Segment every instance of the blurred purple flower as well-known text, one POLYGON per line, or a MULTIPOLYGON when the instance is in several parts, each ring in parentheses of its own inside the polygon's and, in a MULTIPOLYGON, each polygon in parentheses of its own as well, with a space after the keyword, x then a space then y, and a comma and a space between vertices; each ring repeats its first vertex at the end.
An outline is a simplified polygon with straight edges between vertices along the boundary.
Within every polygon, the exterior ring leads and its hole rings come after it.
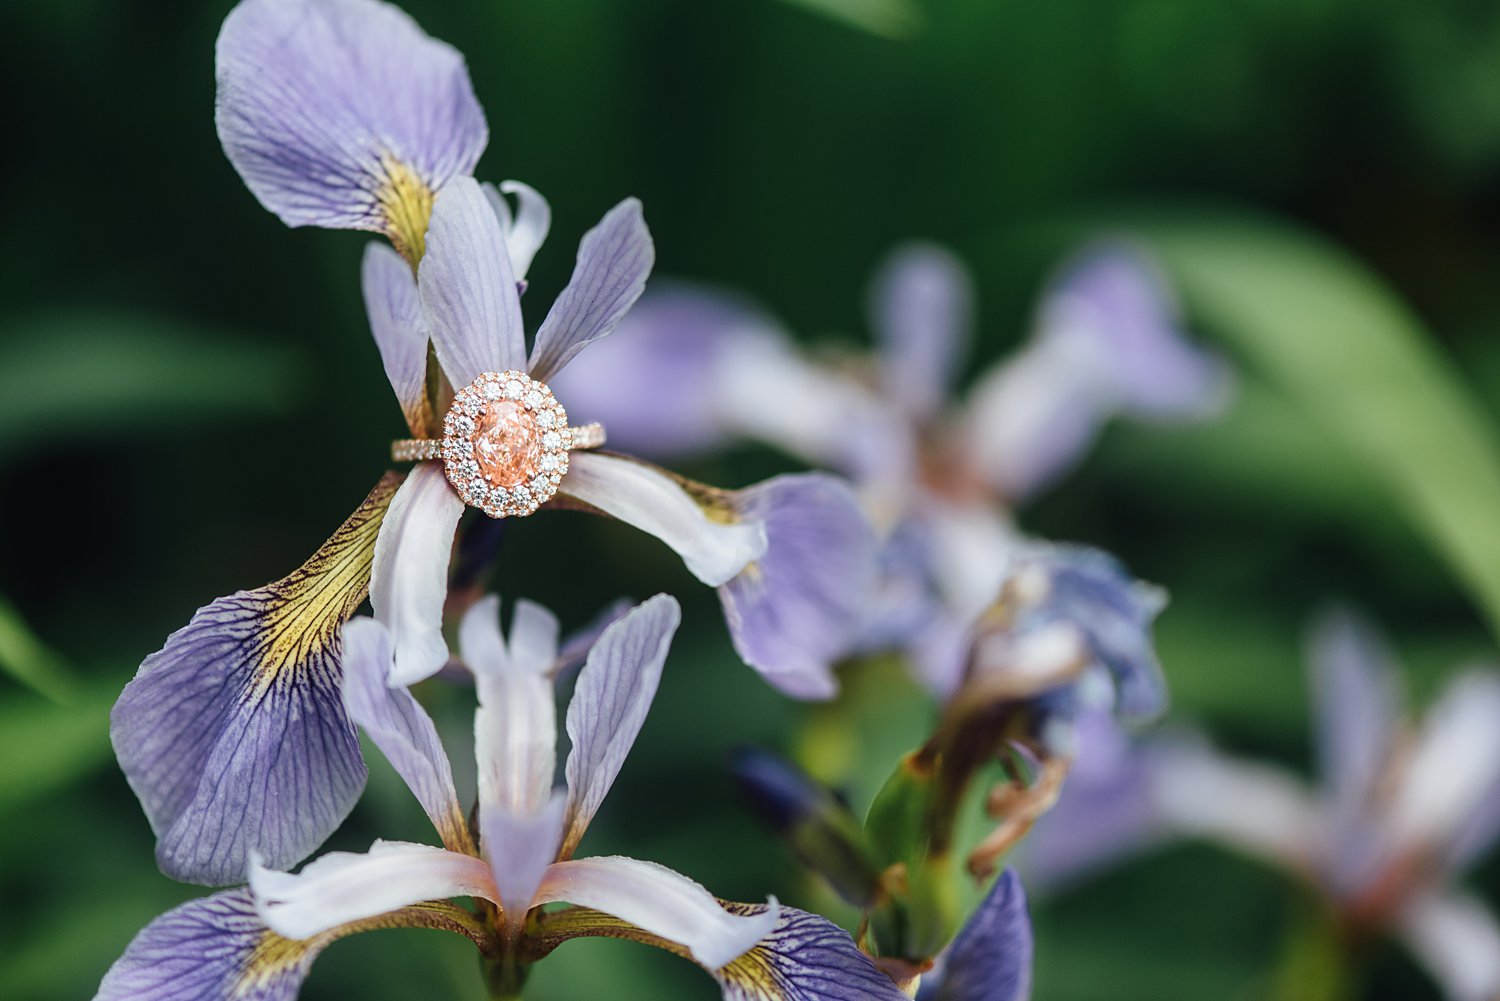
POLYGON ((1229 397, 1225 366, 1186 340, 1168 291, 1145 253, 1122 243, 1103 243, 1087 250, 1064 268, 1045 293, 1032 338, 1013 359, 982 376, 962 409, 945 411, 972 327, 973 293, 962 265, 941 247, 919 244, 899 249, 879 271, 872 289, 870 313, 878 347, 873 365, 827 364, 803 355, 776 322, 742 301, 711 291, 682 287, 646 296, 625 324, 632 335, 601 347, 559 379, 580 415, 620 428, 630 449, 655 457, 701 451, 745 437, 771 443, 807 461, 846 473, 856 480, 873 521, 886 532, 880 583, 863 631, 862 648, 904 647, 928 685, 944 696, 956 685, 965 631, 998 594, 1024 544, 1005 513, 1009 505, 1032 496, 1076 462, 1104 424, 1117 415, 1147 419, 1198 419, 1217 413, 1229 397), (691 386, 667 421, 650 403, 671 385, 691 386), (658 379, 619 379, 618 373, 659 372, 658 379), (693 427, 690 437, 673 428, 693 427))
POLYGON ((729 999, 841 1001, 903 997, 846 934, 819 917, 777 905, 723 905, 697 883, 662 866, 621 857, 573 858, 580 840, 618 773, 648 713, 680 614, 676 601, 662 594, 644 603, 603 630, 579 675, 565 721, 570 742, 565 791, 554 791, 556 727, 552 678, 565 660, 553 615, 536 604, 517 603, 509 638, 500 633, 498 599, 486 599, 469 610, 460 629, 463 660, 475 677, 479 705, 474 722, 479 780, 476 838, 457 799, 450 765, 429 717, 395 678, 394 641, 380 622, 360 618, 347 625, 347 710, 402 776, 441 836, 444 847, 379 841, 365 854, 330 853, 293 875, 253 865, 249 887, 189 903, 159 918, 141 932, 100 984, 99 1001, 252 997, 268 1001, 293 998, 318 951, 336 938, 373 928, 428 927, 463 933, 479 945, 490 969, 508 977, 574 936, 624 937, 680 951, 711 972, 729 999), (444 901, 467 896, 483 902, 474 912, 444 901), (539 907, 565 901, 576 906, 543 912, 539 907))
POLYGON ((1135 724, 1154 720, 1166 709, 1166 685, 1152 644, 1152 623, 1166 601, 1161 590, 1133 579, 1115 559, 1100 551, 1082 547, 1030 544, 1014 559, 998 601, 980 619, 961 648, 962 657, 951 701, 978 706, 999 700, 1025 703, 1027 742, 1043 757, 1077 758, 1076 725, 1097 713, 1106 713, 1135 724))
POLYGON ((1479 901, 1452 885, 1454 878, 1500 836, 1500 672, 1480 668, 1456 675, 1417 728, 1400 718, 1399 673, 1375 630, 1353 614, 1339 610, 1318 620, 1309 649, 1322 788, 1313 792, 1281 769, 1233 760, 1204 745, 1180 748, 1152 764, 1155 809, 1170 832, 1211 838, 1285 868, 1314 883, 1329 897, 1353 933, 1385 930, 1400 936, 1455 1001, 1489 1001, 1500 994, 1500 923, 1479 901))

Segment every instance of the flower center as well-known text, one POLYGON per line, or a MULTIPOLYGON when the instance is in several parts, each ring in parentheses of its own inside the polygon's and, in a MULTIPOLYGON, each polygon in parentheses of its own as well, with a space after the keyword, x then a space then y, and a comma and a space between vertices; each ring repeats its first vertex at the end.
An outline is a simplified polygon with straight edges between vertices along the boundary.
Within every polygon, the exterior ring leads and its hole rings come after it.
POLYGON ((495 486, 512 487, 528 482, 537 474, 542 451, 541 434, 534 414, 528 411, 519 402, 503 399, 488 402, 475 423, 475 429, 470 438, 473 456, 482 476, 495 486))

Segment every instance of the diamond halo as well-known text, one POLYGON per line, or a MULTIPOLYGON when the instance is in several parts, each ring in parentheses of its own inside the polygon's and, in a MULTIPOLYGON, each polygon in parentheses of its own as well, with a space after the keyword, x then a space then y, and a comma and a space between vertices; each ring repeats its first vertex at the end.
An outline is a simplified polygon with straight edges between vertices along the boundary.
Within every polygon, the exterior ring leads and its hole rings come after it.
POLYGON ((554 495, 568 467, 568 449, 574 438, 564 409, 546 385, 520 371, 486 372, 457 392, 443 422, 442 455, 446 477, 463 500, 493 518, 529 516, 554 495))

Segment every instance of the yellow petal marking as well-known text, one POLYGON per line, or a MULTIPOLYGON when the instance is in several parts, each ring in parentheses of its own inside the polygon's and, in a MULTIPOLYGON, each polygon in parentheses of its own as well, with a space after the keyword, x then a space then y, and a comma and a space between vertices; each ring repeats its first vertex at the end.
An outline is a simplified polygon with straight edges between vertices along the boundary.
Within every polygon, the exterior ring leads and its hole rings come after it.
POLYGON ((388 155, 381 160, 386 177, 385 183, 376 190, 376 197, 384 221, 384 230, 395 248, 415 270, 425 251, 425 236, 432 211, 435 194, 431 186, 406 164, 388 155))
POLYGON ((347 520, 303 565, 282 579, 257 590, 266 607, 257 639, 257 694, 261 694, 282 678, 293 678, 298 667, 328 652, 338 640, 342 626, 367 595, 376 538, 384 515, 402 476, 388 472, 347 520))

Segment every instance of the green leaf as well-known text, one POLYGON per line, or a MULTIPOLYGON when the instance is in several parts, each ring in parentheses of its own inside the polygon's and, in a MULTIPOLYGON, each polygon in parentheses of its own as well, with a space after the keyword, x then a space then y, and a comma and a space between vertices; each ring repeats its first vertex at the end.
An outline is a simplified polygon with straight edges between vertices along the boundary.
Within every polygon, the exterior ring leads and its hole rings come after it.
POLYGON ((109 711, 119 688, 112 686, 80 695, 67 705, 60 706, 24 696, 0 702, 0 813, 64 787, 110 760, 109 711))
POLYGON ((290 404, 298 385, 296 357, 285 350, 231 340, 214 331, 195 330, 161 318, 100 312, 73 311, 0 319, 0 460, 65 436, 103 438, 176 424, 184 418, 273 412, 290 404))
POLYGON ((923 24, 923 14, 912 0, 783 0, 873 34, 889 38, 904 38, 915 34, 923 24))
POLYGON ((1151 223, 1138 230, 1159 255, 1201 323, 1232 341, 1245 360, 1354 457, 1470 592, 1496 634, 1500 633, 1500 448, 1495 431, 1470 390, 1411 311, 1367 269, 1324 240, 1289 226, 1245 218, 1199 218, 1151 223))
POLYGON ((15 608, 0 596, 0 669, 36 692, 58 703, 68 703, 74 694, 74 682, 70 670, 61 657, 43 643, 28 627, 15 608))

